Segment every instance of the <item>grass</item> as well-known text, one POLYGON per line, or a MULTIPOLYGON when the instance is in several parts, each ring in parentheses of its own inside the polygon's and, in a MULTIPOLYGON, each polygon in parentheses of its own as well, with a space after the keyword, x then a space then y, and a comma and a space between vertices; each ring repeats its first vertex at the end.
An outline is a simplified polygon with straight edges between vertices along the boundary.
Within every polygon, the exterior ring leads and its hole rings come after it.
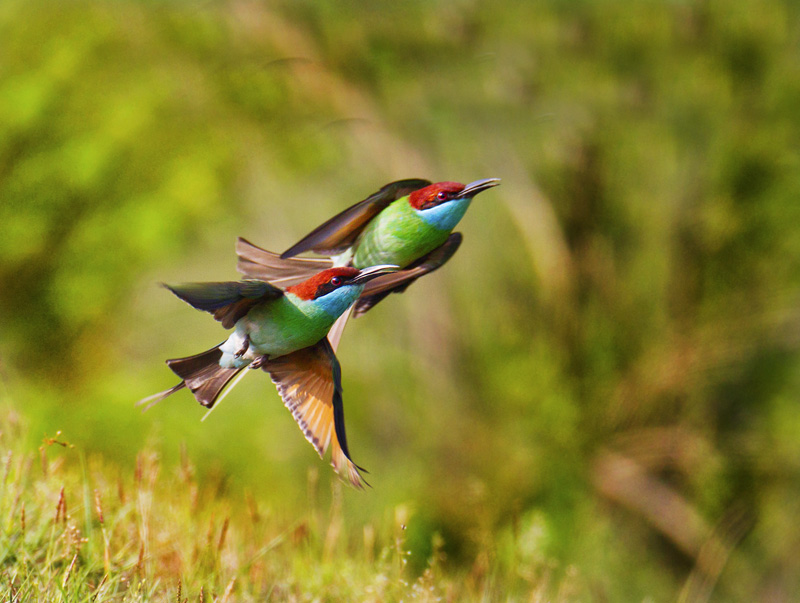
POLYGON ((3 487, 0 496, 0 595, 3 601, 215 601, 375 601, 568 600, 576 591, 567 579, 553 597, 547 566, 537 562, 535 567, 514 565, 515 580, 498 574, 509 570, 490 545, 480 553, 469 572, 449 570, 440 536, 434 539, 432 556, 415 569, 405 542, 406 526, 413 519, 407 506, 396 506, 382 524, 348 529, 342 511, 342 484, 336 483, 328 509, 318 503, 318 477, 314 470, 308 476, 309 504, 288 517, 278 516, 266 502, 245 493, 226 492, 221 483, 199 481, 186 454, 176 467, 164 467, 155 453, 144 449, 138 456, 135 467, 122 468, 85 455, 59 435, 44 440, 38 450, 25 445, 25 426, 14 413, 2 418, 0 436, 3 487))

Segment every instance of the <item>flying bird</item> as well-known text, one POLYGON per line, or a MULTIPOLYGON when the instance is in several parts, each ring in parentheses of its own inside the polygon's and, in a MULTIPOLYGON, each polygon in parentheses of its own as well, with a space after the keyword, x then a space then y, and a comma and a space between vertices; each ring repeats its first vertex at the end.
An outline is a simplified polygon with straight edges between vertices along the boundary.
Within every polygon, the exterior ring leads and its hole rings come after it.
POLYGON ((372 265, 391 264, 399 266, 400 270, 373 280, 366 286, 352 309, 344 312, 332 328, 329 339, 335 351, 351 311, 357 318, 391 293, 401 293, 418 278, 435 270, 448 261, 457 250, 462 240, 462 234, 452 232, 477 194, 500 184, 499 178, 476 180, 466 185, 454 182, 433 183, 422 179, 399 180, 386 185, 378 191, 326 221, 280 255, 261 248, 240 237, 237 241, 238 271, 249 278, 266 280, 277 284, 290 285, 303 280, 317 271, 335 266, 349 266, 361 269, 372 265), (327 257, 319 258, 293 257, 308 251, 327 257))
POLYGON ((181 389, 188 388, 200 404, 211 409, 228 383, 245 368, 260 368, 269 373, 281 397, 308 440, 321 456, 332 446, 331 462, 335 470, 357 488, 363 488, 364 482, 357 465, 351 459, 346 440, 342 394, 340 365, 326 336, 332 325, 359 298, 367 282, 396 270, 397 266, 377 265, 360 269, 349 267, 329 268, 283 290, 268 282, 255 280, 165 285, 175 295, 197 309, 209 312, 227 329, 233 328, 232 334, 222 343, 205 352, 190 357, 167 360, 167 366, 182 379, 177 385, 139 401, 149 407, 181 389))

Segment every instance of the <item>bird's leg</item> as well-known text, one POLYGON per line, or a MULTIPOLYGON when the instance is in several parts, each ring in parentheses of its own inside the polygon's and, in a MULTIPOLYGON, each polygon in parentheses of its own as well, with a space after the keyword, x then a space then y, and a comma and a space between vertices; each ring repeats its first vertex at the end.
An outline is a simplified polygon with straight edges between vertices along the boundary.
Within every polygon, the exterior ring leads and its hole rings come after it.
POLYGON ((241 358, 248 351, 250 344, 250 340, 249 335, 246 334, 244 337, 244 340, 240 348, 234 355, 235 358, 241 358))
POLYGON ((259 356, 249 364, 249 369, 258 369, 262 367, 269 358, 265 355, 259 356))

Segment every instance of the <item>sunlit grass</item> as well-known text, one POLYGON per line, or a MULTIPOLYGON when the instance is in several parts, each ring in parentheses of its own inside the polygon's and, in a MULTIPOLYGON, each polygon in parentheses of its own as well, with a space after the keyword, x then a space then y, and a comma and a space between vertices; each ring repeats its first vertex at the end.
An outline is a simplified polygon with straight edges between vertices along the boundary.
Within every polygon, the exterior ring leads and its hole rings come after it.
POLYGON ((0 422, 0 458, 2 462, 0 557, 0 593, 3 601, 295 601, 326 600, 393 601, 546 600, 566 601, 574 589, 565 586, 552 598, 548 566, 540 561, 515 565, 511 575, 490 542, 469 572, 454 573, 448 567, 441 537, 435 536, 430 558, 412 564, 406 541, 407 524, 414 519, 408 508, 400 504, 381 525, 346 526, 342 510, 342 484, 336 483, 329 508, 316 502, 319 477, 313 469, 308 476, 309 504, 286 518, 273 512, 268 502, 247 494, 227 493, 220 483, 199 481, 186 455, 176 467, 163 466, 154 451, 142 450, 134 467, 119 468, 88 457, 60 436, 45 439, 38 449, 23 446, 24 428, 13 414, 0 422))

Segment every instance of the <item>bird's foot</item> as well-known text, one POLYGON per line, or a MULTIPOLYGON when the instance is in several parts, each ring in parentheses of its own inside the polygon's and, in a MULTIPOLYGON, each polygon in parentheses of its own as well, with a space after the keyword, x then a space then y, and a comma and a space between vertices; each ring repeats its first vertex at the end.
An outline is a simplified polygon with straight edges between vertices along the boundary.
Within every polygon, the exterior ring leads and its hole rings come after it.
POLYGON ((262 367, 266 363, 267 359, 268 359, 266 355, 263 355, 258 357, 249 364, 249 369, 258 369, 262 367))
POLYGON ((250 340, 249 335, 245 335, 243 343, 239 350, 234 354, 234 358, 241 358, 248 351, 250 344, 250 340))

